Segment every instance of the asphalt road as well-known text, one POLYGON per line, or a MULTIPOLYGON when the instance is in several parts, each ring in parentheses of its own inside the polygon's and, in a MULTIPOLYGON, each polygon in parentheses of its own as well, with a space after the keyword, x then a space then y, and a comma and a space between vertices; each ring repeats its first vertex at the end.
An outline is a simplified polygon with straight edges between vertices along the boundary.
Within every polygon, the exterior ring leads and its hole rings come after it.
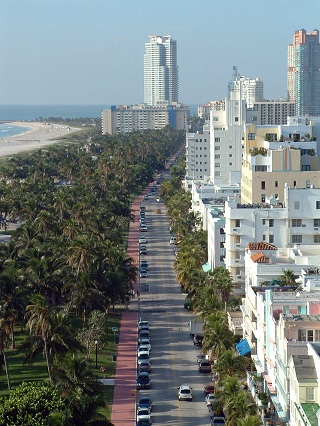
POLYGON ((153 425, 182 425, 197 426, 210 425, 208 410, 204 401, 204 385, 210 381, 210 374, 202 374, 198 373, 196 357, 199 352, 198 348, 194 346, 188 330, 188 324, 191 314, 184 310, 183 306, 185 295, 181 293, 173 270, 174 256, 173 247, 169 245, 170 236, 168 220, 166 216, 164 203, 156 203, 157 192, 144 202, 146 209, 146 219, 148 231, 142 234, 147 237, 148 255, 140 257, 148 260, 148 278, 140 278, 140 292, 139 317, 151 321, 151 342, 152 346, 151 357, 152 368, 151 377, 151 389, 138 392, 137 398, 144 394, 150 396, 154 404, 152 419, 153 425), (188 385, 193 387, 193 402, 177 401, 177 387, 181 385, 188 385), (154 213, 157 208, 162 209, 160 214, 154 213))

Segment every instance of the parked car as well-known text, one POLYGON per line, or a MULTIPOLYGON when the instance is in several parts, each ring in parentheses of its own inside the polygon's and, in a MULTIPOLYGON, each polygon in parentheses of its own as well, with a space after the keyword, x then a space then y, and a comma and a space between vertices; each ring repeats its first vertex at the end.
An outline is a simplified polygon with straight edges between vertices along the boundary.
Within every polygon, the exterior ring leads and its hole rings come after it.
POLYGON ((148 270, 148 264, 147 260, 141 260, 140 263, 140 268, 144 268, 144 269, 148 270))
POLYGON ((177 237, 173 236, 171 238, 170 236, 169 244, 171 245, 175 245, 177 241, 177 237))
POLYGON ((151 346, 150 339, 148 338, 144 338, 146 339, 141 339, 140 343, 138 344, 142 346, 146 346, 150 349, 148 350, 151 351, 151 346))
POLYGON ((214 384, 212 383, 207 384, 204 388, 204 394, 206 395, 210 395, 208 394, 214 393, 214 384))
POLYGON ((151 420, 150 411, 149 412, 148 408, 139 408, 137 411, 137 423, 140 420, 151 420))
POLYGON ((145 396, 147 395, 143 396, 138 400, 137 407, 137 409, 142 408, 148 408, 150 413, 151 411, 152 413, 152 401, 149 396, 145 396))
POLYGON ((151 426, 152 424, 151 419, 143 419, 139 420, 136 424, 136 426, 151 426))
POLYGON ((145 194, 143 198, 145 199, 143 200, 148 200, 149 198, 147 194, 145 194))
POLYGON ((205 354, 204 354, 201 353, 197 355, 197 361, 198 365, 201 361, 208 361, 208 356, 205 354))
POLYGON ((192 389, 190 386, 184 385, 182 385, 176 389, 178 389, 178 399, 179 401, 182 400, 192 401, 193 396, 192 395, 192 389))
POLYGON ((141 245, 140 248, 139 253, 140 251, 140 255, 147 255, 147 247, 143 245, 141 245))
POLYGON ((148 273, 147 270, 143 269, 141 270, 140 271, 140 278, 146 278, 148 277, 148 273))
POLYGON ((203 336, 195 335, 194 334, 193 341, 194 345, 197 346, 202 346, 203 338, 203 336))
POLYGON ((211 417, 211 426, 220 426, 225 424, 225 417, 221 417, 213 416, 215 417, 211 417))
POLYGON ((150 324, 148 320, 146 320, 140 319, 138 323, 138 328, 140 329, 146 326, 149 327, 150 327, 150 324))
POLYGON ((147 232, 147 229, 148 231, 147 225, 140 225, 140 232, 147 232))
POLYGON ((199 373, 211 373, 211 364, 207 361, 203 361, 199 363, 199 365, 198 369, 199 373))
POLYGON ((140 372, 146 372, 150 373, 152 369, 150 360, 141 360, 137 367, 139 373, 140 372))
POLYGON ((150 331, 144 330, 140 332, 139 335, 139 343, 144 339, 148 338, 149 340, 150 336, 150 331))
POLYGON ((140 236, 139 239, 139 244, 146 244, 147 243, 147 239, 143 236, 140 236))
POLYGON ((139 346, 137 353, 138 358, 142 356, 141 355, 145 354, 149 355, 147 356, 150 357, 150 353, 148 349, 146 348, 140 348, 139 346))
POLYGON ((137 384, 137 389, 150 389, 151 384, 151 380, 148 372, 139 372, 137 378, 136 382, 137 384))
POLYGON ((212 407, 216 398, 215 399, 215 394, 213 393, 208 393, 210 394, 206 395, 205 401, 208 408, 212 407))

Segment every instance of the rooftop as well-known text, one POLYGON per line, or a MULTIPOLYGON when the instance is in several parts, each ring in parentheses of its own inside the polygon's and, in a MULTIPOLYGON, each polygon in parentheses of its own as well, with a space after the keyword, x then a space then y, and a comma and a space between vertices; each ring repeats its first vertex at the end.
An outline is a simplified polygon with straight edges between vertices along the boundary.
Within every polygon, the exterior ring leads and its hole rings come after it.
POLYGON ((316 380, 317 378, 317 373, 316 373, 314 361, 312 356, 306 355, 292 355, 292 357, 295 369, 296 375, 298 379, 309 379, 316 380))

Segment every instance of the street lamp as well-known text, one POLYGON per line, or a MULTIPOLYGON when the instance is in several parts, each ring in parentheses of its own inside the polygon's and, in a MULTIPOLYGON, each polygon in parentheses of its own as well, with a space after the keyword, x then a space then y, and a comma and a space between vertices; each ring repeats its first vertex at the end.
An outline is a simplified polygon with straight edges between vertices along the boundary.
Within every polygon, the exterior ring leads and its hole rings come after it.
POLYGON ((96 360, 95 358, 95 364, 97 370, 98 367, 98 342, 99 341, 95 340, 95 356, 96 360))

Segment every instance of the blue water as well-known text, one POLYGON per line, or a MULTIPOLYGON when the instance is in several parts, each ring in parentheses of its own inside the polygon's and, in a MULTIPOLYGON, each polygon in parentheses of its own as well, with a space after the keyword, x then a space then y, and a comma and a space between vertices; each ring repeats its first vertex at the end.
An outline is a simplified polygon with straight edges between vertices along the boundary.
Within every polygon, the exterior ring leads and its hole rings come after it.
POLYGON ((0 122, 0 139, 5 138, 12 136, 19 135, 17 134, 23 133, 31 129, 30 127, 24 126, 16 126, 9 124, 5 124, 7 123, 1 124, 0 122))
MULTIPOLYGON (((39 119, 58 118, 68 119, 79 118, 101 118, 102 110, 110 107, 110 105, 0 105, 0 122, 15 121, 35 121, 39 119)), ((190 115, 197 115, 197 105, 190 105, 190 115)))

